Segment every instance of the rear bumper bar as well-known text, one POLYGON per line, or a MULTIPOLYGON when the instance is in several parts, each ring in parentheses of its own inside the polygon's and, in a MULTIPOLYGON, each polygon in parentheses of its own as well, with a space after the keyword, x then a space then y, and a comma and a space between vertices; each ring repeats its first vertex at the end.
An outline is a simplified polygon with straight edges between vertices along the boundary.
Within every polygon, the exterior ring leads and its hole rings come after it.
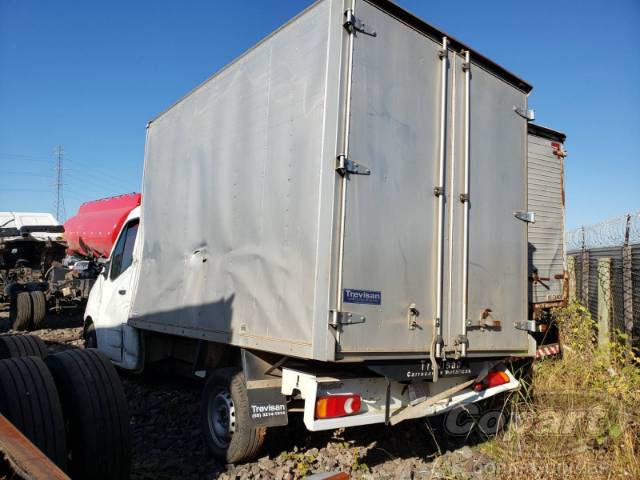
POLYGON ((505 384, 477 392, 473 390, 473 381, 466 377, 444 378, 435 383, 421 383, 416 386, 392 381, 388 385, 386 379, 381 377, 367 378, 345 378, 323 377, 306 372, 284 368, 282 378, 282 394, 293 395, 299 392, 300 397, 304 400, 304 423, 308 430, 315 431, 380 423, 384 423, 387 419, 386 407, 387 401, 387 387, 389 391, 389 423, 396 424, 404 420, 431 416, 446 412, 467 404, 474 403, 504 392, 515 390, 520 386, 518 380, 507 370, 510 381, 505 384), (362 400, 361 413, 337 418, 315 419, 315 408, 316 400, 320 395, 359 394, 362 400))

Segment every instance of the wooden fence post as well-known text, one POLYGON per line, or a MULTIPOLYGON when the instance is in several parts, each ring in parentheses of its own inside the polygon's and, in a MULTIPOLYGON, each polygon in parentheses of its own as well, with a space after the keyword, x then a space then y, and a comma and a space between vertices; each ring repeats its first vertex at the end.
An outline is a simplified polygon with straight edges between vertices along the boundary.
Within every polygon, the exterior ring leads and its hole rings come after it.
POLYGON ((598 289, 597 294, 598 332, 598 344, 603 345, 609 342, 609 336, 612 314, 611 268, 612 264, 611 258, 599 258, 597 268, 598 289))

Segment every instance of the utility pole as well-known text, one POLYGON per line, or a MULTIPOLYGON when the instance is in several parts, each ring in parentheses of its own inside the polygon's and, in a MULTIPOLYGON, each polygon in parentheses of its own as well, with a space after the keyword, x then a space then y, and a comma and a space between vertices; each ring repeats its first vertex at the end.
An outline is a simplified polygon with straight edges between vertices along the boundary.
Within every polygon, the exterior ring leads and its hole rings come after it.
POLYGON ((56 174, 55 189, 56 187, 55 207, 54 207, 56 219, 61 222, 65 220, 66 214, 63 193, 63 163, 64 151, 63 146, 59 145, 55 148, 54 152, 56 165, 56 174))

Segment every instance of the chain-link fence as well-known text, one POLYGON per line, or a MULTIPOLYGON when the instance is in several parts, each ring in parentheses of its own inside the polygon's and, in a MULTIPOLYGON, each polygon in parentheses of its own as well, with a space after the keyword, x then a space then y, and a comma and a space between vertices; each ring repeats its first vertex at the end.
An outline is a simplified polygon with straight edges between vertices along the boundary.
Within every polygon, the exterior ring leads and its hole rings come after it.
POLYGON ((567 232, 566 239, 570 288, 570 298, 578 300, 589 309, 594 319, 598 320, 600 340, 605 341, 610 333, 616 330, 627 335, 627 342, 637 347, 640 345, 640 211, 590 226, 581 227, 567 232))

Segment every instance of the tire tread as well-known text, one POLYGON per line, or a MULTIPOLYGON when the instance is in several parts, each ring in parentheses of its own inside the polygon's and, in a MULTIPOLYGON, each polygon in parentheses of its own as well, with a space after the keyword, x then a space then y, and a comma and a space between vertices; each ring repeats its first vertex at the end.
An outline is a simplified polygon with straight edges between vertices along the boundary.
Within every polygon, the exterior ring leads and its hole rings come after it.
POLYGON ((0 335, 0 360, 10 358, 32 356, 43 358, 47 357, 47 346, 39 337, 31 335, 0 335))
POLYGON ((207 444, 212 454, 227 463, 237 463, 251 460, 257 456, 265 441, 267 428, 263 427, 254 428, 250 423, 249 414, 249 406, 245 383, 244 374, 239 368, 232 367, 217 370, 209 377, 205 386, 201 408, 201 418, 203 433, 207 444), (225 385, 229 390, 233 400, 236 412, 236 429, 228 449, 224 452, 215 446, 208 436, 207 401, 211 391, 220 385, 225 385))
POLYGON ((64 470, 66 469, 66 445, 63 414, 56 387, 53 379, 42 359, 37 357, 19 357, 0 360, 0 412, 11 421, 14 425, 55 463, 64 470))
POLYGON ((46 315, 46 298, 44 292, 37 290, 32 292, 31 290, 30 295, 32 303, 32 329, 35 330, 41 329, 46 315))
POLYGON ((47 362, 60 389, 63 405, 63 409, 69 425, 72 460, 69 467, 72 478, 106 480, 128 478, 131 465, 131 441, 127 403, 123 388, 115 369, 103 355, 94 349, 64 351, 48 357, 47 362))
POLYGON ((23 291, 17 293, 12 299, 10 310, 10 316, 14 330, 30 330, 32 326, 32 319, 33 313, 31 297, 29 292, 23 291))

